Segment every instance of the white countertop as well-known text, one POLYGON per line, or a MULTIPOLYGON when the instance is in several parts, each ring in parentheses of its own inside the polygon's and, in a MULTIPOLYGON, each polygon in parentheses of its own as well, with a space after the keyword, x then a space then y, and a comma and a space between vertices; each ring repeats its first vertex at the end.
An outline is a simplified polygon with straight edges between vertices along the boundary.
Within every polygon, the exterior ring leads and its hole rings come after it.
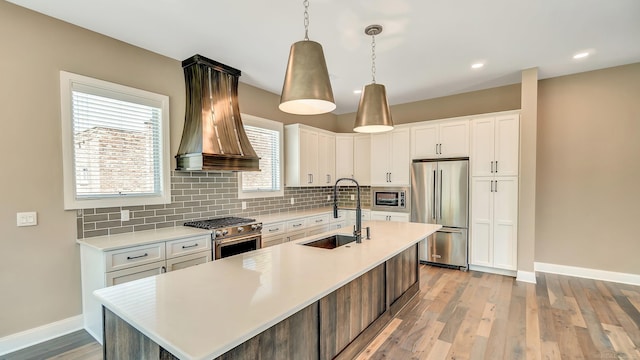
POLYGON ((441 225, 371 221, 362 226, 371 226, 371 240, 363 239, 361 244, 353 243, 331 250, 299 245, 325 236, 319 235, 218 260, 193 267, 98 290, 94 293, 101 303, 162 347, 181 359, 212 359, 224 353, 309 305, 399 253, 439 229, 441 225))
POLYGON ((118 234, 86 238, 76 240, 78 244, 89 246, 101 251, 107 251, 152 243, 174 240, 201 235, 211 234, 211 230, 202 229, 184 226, 174 227, 118 234))

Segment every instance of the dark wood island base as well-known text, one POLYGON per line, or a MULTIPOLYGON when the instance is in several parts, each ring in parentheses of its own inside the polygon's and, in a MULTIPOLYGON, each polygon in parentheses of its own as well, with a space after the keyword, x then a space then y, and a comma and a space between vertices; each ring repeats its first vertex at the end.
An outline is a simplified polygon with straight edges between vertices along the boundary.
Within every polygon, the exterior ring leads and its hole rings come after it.
MULTIPOLYGON (((414 244, 409 248, 284 320, 214 359, 217 360, 289 359, 293 360, 306 359, 354 359, 373 339, 419 291, 418 245, 414 244)), ((104 326, 104 360, 133 359, 155 359, 168 360, 177 358, 103 306, 104 326)))

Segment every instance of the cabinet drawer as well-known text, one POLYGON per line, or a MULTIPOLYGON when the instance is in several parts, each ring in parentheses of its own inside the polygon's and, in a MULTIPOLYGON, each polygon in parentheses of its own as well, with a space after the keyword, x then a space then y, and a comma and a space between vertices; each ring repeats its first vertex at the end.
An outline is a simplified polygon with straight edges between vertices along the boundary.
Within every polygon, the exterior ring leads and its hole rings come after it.
POLYGON ((287 221, 286 226, 286 230, 287 232, 300 230, 305 228, 307 223, 306 220, 308 219, 304 218, 300 218, 295 220, 287 221))
POLYGON ((106 286, 111 286, 121 284, 140 279, 161 274, 161 273, 166 272, 165 261, 161 261, 143 265, 106 273, 106 286))
POLYGON ((287 234, 286 241, 292 241, 297 240, 303 238, 307 236, 307 232, 305 231, 301 231, 299 232, 291 233, 287 234))
POLYGON ((277 222, 279 223, 275 223, 263 225, 262 232, 262 236, 265 237, 274 236, 280 234, 282 234, 285 230, 285 226, 286 226, 284 222, 277 222))
POLYGON ((203 235, 201 236, 193 237, 166 242, 166 255, 167 259, 175 257, 189 254, 211 249, 211 235, 203 235))
POLYGON ((319 226, 315 226, 311 228, 308 229, 306 233, 306 236, 311 236, 319 234, 325 232, 330 231, 331 227, 331 224, 328 224, 327 222, 327 224, 319 226))
POLYGON ((340 229, 346 227, 346 221, 338 221, 340 222, 336 222, 332 223, 330 228, 331 230, 335 230, 340 229))
POLYGON ((307 218, 307 227, 311 227, 325 225, 330 223, 332 218, 332 215, 328 214, 321 214, 323 215, 318 215, 307 218))
POLYGON ((212 256, 212 252, 210 251, 202 251, 198 253, 195 253, 170 259, 167 259, 166 264, 167 271, 174 271, 201 264, 211 261, 212 256))
POLYGON ((138 246, 124 249, 109 251, 105 253, 106 259, 106 272, 124 269, 131 267, 165 260, 165 242, 151 244, 138 246))
POLYGON ((286 237, 282 236, 274 236, 276 237, 271 237, 263 238, 262 241, 262 247, 264 248, 284 243, 286 237))

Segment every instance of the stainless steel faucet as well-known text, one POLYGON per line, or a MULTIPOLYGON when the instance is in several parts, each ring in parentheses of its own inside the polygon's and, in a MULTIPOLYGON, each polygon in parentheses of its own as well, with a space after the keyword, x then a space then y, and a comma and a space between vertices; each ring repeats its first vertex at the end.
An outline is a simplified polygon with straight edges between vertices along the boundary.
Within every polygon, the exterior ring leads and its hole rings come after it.
POLYGON ((340 178, 335 181, 333 192, 333 208, 334 218, 338 218, 337 193, 338 183, 344 180, 353 182, 356 186, 357 191, 356 212, 356 223, 353 235, 354 235, 356 239, 356 243, 362 243, 361 228, 361 217, 362 219, 361 210, 361 204, 360 187, 358 183, 355 179, 349 178, 340 178))

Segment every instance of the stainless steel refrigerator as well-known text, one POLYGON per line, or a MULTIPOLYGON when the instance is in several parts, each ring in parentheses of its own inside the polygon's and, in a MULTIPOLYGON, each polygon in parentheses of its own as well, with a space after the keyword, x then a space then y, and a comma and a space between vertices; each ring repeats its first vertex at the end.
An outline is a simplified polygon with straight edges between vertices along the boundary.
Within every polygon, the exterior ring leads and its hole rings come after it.
POLYGON ((456 159, 413 160, 411 174, 411 221, 424 223, 441 224, 442 228, 420 244, 420 260, 428 263, 468 269, 468 239, 469 197, 468 158, 456 159))

